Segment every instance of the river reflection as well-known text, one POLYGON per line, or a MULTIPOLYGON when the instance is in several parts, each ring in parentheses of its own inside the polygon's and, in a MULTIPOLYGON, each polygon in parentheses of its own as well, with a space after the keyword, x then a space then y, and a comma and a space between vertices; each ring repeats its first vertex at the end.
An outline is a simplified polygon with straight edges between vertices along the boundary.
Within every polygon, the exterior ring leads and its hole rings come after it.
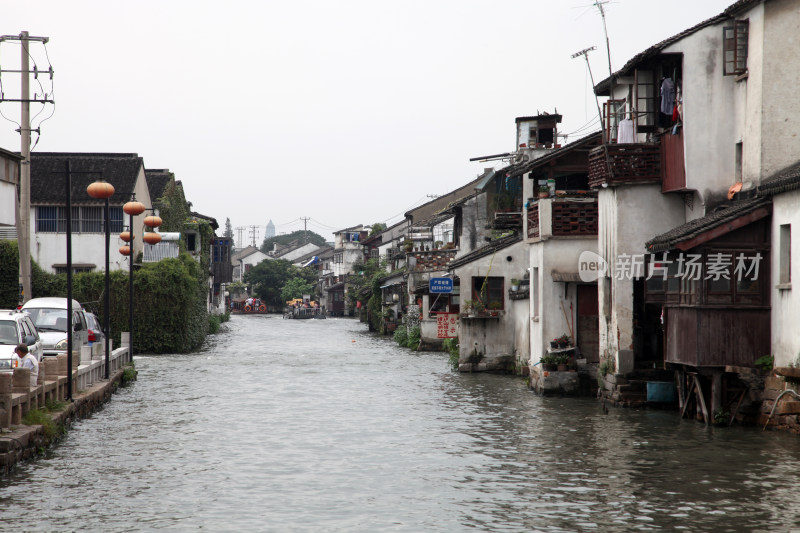
POLYGON ((674 412, 615 409, 606 415, 594 399, 538 398, 517 377, 451 373, 444 353, 414 353, 365 332, 365 326, 351 320, 283 320, 278 317, 236 317, 197 354, 137 357, 140 381, 118 392, 102 411, 77 423, 67 437, 43 459, 22 466, 0 484, 1 530, 72 530, 135 531, 159 530, 367 532, 490 531, 787 531, 800 525, 800 499, 793 495, 792 479, 800 460, 800 440, 788 435, 761 432, 755 428, 707 429, 701 424, 680 420, 674 412))

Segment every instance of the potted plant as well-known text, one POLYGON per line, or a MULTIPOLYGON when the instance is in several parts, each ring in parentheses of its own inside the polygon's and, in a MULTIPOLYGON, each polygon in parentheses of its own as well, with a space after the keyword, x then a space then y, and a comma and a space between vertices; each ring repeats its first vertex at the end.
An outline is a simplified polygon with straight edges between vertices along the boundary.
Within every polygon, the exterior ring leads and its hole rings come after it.
POLYGON ((473 308, 477 316, 478 315, 479 316, 485 313, 486 307, 483 301, 481 300, 474 300, 473 303, 473 308))
POLYGON ((553 371, 557 370, 557 365, 556 361, 555 356, 549 354, 545 354, 540 358, 540 362, 543 370, 548 371, 553 371))
POLYGON ((490 316, 495 317, 499 316, 499 311, 502 305, 499 301, 493 301, 489 303, 490 316))
POLYGON ((560 348, 566 348, 570 346, 571 346, 571 337, 565 334, 562 335, 562 336, 557 339, 559 349, 560 348))
POLYGON ((474 300, 465 300, 461 313, 461 316, 466 317, 470 316, 474 316, 474 300))
POLYGON ((556 356, 555 355, 557 367, 557 371, 568 371, 568 367, 569 357, 567 354, 560 354, 556 356))
POLYGON ((544 185, 538 187, 538 197, 541 198, 548 198, 550 195, 550 190, 548 186, 544 185))
POLYGON ((556 338, 550 341, 551 350, 552 349, 558 349, 559 345, 559 341, 558 338, 556 338))
POLYGON ((519 280, 515 278, 513 278, 509 281, 511 281, 511 290, 515 292, 518 291, 519 287, 519 280))

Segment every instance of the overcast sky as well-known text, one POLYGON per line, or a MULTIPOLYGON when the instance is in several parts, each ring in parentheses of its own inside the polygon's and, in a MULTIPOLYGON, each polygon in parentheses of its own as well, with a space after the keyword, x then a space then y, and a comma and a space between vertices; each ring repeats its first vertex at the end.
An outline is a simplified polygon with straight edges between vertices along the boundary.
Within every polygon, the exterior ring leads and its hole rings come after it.
MULTIPOLYGON (((301 217, 310 217, 307 227, 332 240, 331 231, 359 224, 398 222, 405 211, 464 184, 492 164, 469 162, 469 158, 514 150, 514 118, 558 110, 564 117, 558 132, 570 134, 567 143, 597 129, 597 113, 585 60, 569 57, 583 48, 598 47, 588 56, 596 83, 609 75, 602 18, 591 0, 459 1, 303 0, 260 1, 140 0, 133 2, 101 1, 25 0, 0 6, 0 34, 17 36, 22 30, 51 39, 45 48, 32 44, 31 52, 40 70, 53 66, 55 107, 34 105, 35 127, 43 120, 36 151, 134 152, 143 157, 147 168, 168 168, 181 180, 193 210, 217 218, 222 230, 228 217, 234 228, 257 225, 259 245, 270 218, 280 233, 304 228, 301 217)), ((721 12, 734 0, 613 0, 605 5, 612 64, 615 71, 639 51, 721 12)), ((0 118, 0 148, 19 152, 18 125, 0 118)), ((19 69, 19 45, 0 44, 0 67, 19 69)), ((2 73, 4 98, 18 98, 19 75, 2 73)), ((19 121, 19 104, 2 103, 0 109, 7 118, 19 121)), ((51 91, 47 76, 41 88, 51 91)))

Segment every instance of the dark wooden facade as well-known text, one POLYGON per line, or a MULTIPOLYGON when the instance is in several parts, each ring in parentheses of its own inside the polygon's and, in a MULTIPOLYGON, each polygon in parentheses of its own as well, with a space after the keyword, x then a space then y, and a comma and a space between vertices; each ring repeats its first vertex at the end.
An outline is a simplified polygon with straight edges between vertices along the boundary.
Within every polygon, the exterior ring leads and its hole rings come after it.
MULTIPOLYGON (((727 365, 753 367, 756 359, 771 352, 770 267, 770 217, 763 217, 757 220, 721 235, 717 234, 738 225, 734 221, 727 225, 707 230, 704 235, 718 235, 705 241, 702 234, 683 241, 667 255, 668 269, 667 281, 655 276, 646 282, 646 303, 663 305, 665 362, 700 367, 721 367, 727 365), (699 255, 702 269, 698 280, 684 278, 679 275, 679 258, 699 255), (731 259, 726 274, 729 279, 717 278, 708 268, 720 257, 731 259), (748 272, 741 276, 735 269, 740 258, 748 272)), ((748 220, 758 210, 748 215, 743 215, 740 220, 748 220)), ((656 254, 656 261, 663 258, 662 254, 656 254)))
POLYGON ((662 192, 682 192, 686 190, 686 179, 684 155, 683 132, 681 127, 676 134, 666 134, 661 137, 661 151, 663 175, 662 188, 662 192))

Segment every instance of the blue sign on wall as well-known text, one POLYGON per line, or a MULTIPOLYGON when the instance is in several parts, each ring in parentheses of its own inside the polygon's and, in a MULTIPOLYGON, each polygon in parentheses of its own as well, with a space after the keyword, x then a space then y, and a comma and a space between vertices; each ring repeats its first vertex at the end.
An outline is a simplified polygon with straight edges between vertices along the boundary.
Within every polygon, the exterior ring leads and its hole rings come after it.
POLYGON ((444 293, 453 293, 453 280, 450 278, 438 277, 440 278, 432 278, 429 283, 429 291, 431 294, 444 293))

